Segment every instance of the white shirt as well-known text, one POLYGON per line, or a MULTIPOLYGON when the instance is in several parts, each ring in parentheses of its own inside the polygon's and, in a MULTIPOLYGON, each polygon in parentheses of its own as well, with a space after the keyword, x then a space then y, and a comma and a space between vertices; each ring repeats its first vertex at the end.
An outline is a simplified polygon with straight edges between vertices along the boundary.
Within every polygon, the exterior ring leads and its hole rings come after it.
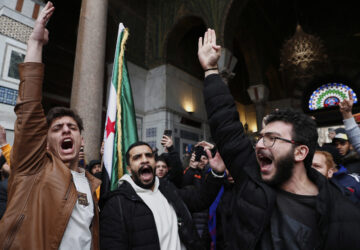
POLYGON ((90 226, 94 216, 94 206, 90 186, 88 181, 85 175, 85 171, 82 171, 81 173, 71 170, 75 186, 79 196, 79 192, 83 194, 80 195, 82 198, 78 199, 73 210, 66 229, 61 242, 59 249, 62 250, 66 250, 70 249, 73 250, 77 249, 86 250, 90 250, 91 246, 92 234, 91 236, 90 226), (87 203, 89 205, 81 205, 87 203))
POLYGON ((144 189, 136 185, 132 178, 126 173, 119 181, 126 181, 131 184, 137 194, 151 210, 154 217, 160 244, 160 249, 165 250, 178 250, 185 249, 184 245, 181 244, 178 232, 178 225, 177 216, 173 207, 169 204, 167 200, 162 193, 158 189, 159 185, 159 181, 158 177, 156 177, 153 191, 150 189, 144 189))

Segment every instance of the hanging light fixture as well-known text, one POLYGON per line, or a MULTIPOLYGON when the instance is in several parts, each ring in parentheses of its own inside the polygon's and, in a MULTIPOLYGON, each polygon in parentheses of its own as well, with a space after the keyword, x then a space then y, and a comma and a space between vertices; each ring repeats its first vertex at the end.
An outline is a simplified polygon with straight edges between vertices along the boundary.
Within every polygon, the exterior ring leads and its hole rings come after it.
POLYGON ((327 62, 327 55, 322 41, 319 37, 312 35, 308 34, 303 31, 302 27, 298 24, 296 28, 296 32, 289 40, 285 41, 282 50, 281 48, 280 69, 282 71, 290 71, 295 74, 296 77, 304 77, 313 74, 315 66, 327 62))

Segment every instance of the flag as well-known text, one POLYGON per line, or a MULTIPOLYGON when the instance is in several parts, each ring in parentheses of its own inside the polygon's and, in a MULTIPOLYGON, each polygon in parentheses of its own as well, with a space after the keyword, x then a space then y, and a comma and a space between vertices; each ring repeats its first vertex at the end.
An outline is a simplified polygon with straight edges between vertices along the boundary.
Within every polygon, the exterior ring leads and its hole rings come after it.
POLYGON ((138 140, 135 113, 134 105, 129 77, 125 57, 125 46, 128 36, 128 30, 124 28, 124 25, 120 22, 116 45, 116 49, 114 59, 112 77, 110 87, 104 135, 104 151, 103 160, 110 184, 110 190, 115 190, 117 187, 118 179, 125 173, 127 173, 126 166, 127 166, 125 156, 126 151, 130 145, 138 140))

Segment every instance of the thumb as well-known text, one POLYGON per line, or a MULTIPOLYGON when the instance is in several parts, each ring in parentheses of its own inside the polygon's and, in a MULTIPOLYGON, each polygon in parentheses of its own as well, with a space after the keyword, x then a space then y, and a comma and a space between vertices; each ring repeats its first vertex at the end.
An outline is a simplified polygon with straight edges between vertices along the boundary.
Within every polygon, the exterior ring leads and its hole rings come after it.
POLYGON ((221 48, 221 46, 219 45, 212 45, 212 48, 217 51, 219 51, 221 48))

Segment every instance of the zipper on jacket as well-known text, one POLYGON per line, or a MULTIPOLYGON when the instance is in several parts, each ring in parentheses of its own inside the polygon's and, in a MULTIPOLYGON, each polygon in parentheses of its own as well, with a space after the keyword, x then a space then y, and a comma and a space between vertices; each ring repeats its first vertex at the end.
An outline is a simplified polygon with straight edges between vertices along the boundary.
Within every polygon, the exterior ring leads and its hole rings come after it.
POLYGON ((14 225, 11 230, 8 238, 7 239, 5 245, 4 243, 4 248, 5 250, 10 249, 10 247, 14 239, 16 234, 19 229, 21 224, 24 219, 25 215, 23 214, 21 214, 14 225))

